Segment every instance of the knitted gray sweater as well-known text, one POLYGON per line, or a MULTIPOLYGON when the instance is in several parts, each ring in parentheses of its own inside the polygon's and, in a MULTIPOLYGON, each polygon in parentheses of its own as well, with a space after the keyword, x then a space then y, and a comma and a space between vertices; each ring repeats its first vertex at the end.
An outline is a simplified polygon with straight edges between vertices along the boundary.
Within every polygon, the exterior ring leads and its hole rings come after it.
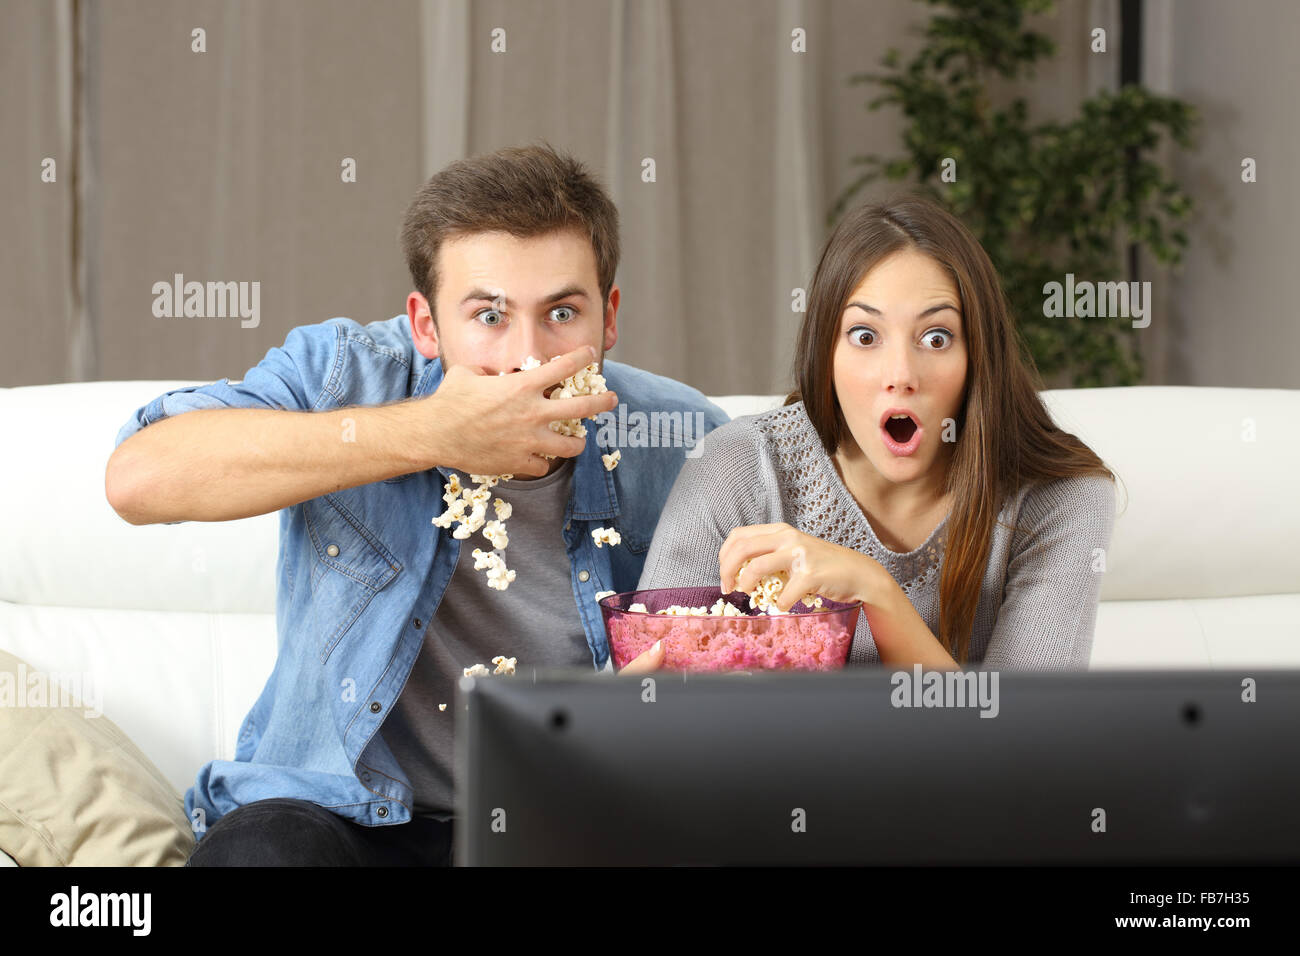
MULTIPOLYGON (((645 588, 719 584, 718 551, 733 527, 784 522, 810 535, 870 555, 893 576, 934 635, 938 635, 939 584, 947 516, 917 550, 902 555, 885 548, 842 481, 800 402, 764 413, 738 418, 710 432, 703 440, 699 457, 686 459, 669 496, 648 553, 639 586, 645 588)), ((1104 476, 1085 476, 1024 487, 1005 503, 994 530, 973 627, 967 667, 994 669, 1086 669, 1089 663, 1102 571, 1115 517, 1115 485, 1104 476)), ((850 666, 881 663, 865 614, 861 613, 849 657, 850 666)))

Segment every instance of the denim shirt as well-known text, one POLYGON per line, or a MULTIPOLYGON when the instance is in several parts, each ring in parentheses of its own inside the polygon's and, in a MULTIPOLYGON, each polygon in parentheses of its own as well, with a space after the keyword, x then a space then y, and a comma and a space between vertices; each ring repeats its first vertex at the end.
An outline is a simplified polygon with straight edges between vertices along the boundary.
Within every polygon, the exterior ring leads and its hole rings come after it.
MULTIPOLYGON (((214 760, 201 767, 184 803, 198 838, 223 814, 259 799, 287 796, 312 802, 365 826, 408 822, 413 801, 411 784, 378 732, 404 686, 457 562, 461 542, 431 523, 442 510, 446 468, 436 468, 325 494, 281 510, 276 607, 278 654, 272 673, 239 732, 234 761, 214 760)), ((587 442, 575 463, 571 494, 562 519, 573 592, 596 670, 609 670, 609 650, 595 592, 635 590, 661 510, 689 448, 729 417, 697 390, 673 380, 606 359, 602 371, 620 406, 587 422, 587 442), (622 544, 595 548, 590 531, 604 525, 620 532, 622 544), (600 454, 619 446, 622 458, 613 472, 605 469, 600 454)), ((316 411, 384 404, 433 394, 444 376, 440 359, 427 360, 414 347, 406 314, 363 326, 345 317, 296 328, 240 381, 227 380, 169 391, 138 410, 117 436, 117 445, 143 427, 170 416, 202 408, 247 407, 316 411)))

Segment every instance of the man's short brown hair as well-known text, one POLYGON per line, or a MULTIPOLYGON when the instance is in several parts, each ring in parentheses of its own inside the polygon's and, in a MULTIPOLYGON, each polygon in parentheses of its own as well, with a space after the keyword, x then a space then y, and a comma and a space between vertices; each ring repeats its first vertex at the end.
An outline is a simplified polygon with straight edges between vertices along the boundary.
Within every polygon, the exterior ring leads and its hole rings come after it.
POLYGON ((544 143, 525 147, 507 147, 488 154, 452 162, 421 186, 406 211, 399 238, 416 288, 434 308, 438 279, 436 267, 439 248, 445 240, 481 232, 502 231, 523 239, 567 229, 578 230, 591 239, 603 305, 608 302, 620 256, 617 209, 600 184, 582 163, 544 143))

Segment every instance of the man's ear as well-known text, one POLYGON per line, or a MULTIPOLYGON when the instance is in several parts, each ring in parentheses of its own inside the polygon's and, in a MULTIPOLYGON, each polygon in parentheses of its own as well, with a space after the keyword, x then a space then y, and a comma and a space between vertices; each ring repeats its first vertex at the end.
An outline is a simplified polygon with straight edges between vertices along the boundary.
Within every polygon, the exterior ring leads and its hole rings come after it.
POLYGON ((412 291, 408 297, 408 317, 411 323, 413 342, 417 350, 427 359, 438 358, 440 347, 436 328, 429 303, 419 291, 412 291))
POLYGON ((617 327, 617 315, 620 298, 620 290, 616 284, 611 289, 609 299, 605 306, 603 350, 607 351, 613 348, 618 338, 617 327))

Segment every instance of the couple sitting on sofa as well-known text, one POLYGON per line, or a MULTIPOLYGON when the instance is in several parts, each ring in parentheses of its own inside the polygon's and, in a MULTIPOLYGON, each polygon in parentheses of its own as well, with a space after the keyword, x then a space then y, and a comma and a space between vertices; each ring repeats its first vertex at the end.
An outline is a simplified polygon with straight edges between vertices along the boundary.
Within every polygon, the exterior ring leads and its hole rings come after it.
MULTIPOLYGON (((848 664, 936 668, 1087 668, 1100 585, 1095 552, 1108 546, 1114 516, 1113 475, 1085 444, 1054 426, 1021 355, 997 276, 985 252, 960 222, 932 202, 911 198, 853 209, 831 234, 815 272, 794 360, 794 388, 782 408, 732 421, 693 387, 604 358, 617 339, 619 237, 616 207, 579 162, 541 146, 456 161, 423 184, 408 209, 401 238, 415 286, 403 316, 363 326, 344 318, 296 328, 242 379, 168 392, 139 410, 120 431, 106 481, 112 507, 132 524, 237 518, 281 511, 277 596, 278 660, 239 732, 235 760, 206 763, 184 799, 198 842, 188 865, 443 864, 452 861, 454 682, 466 667, 506 655, 525 668, 612 667, 597 592, 720 583, 724 591, 749 591, 767 573, 791 572, 777 606, 784 611, 806 593, 863 604, 848 664), (517 576, 506 590, 491 589, 470 544, 428 522, 443 512, 448 481, 511 474, 492 491, 511 504, 507 557, 517 576), (706 422, 702 443, 631 443, 611 471, 597 442, 552 431, 550 421, 615 412, 658 413, 706 422), (550 388, 594 360, 609 392, 551 400, 550 388), (592 530, 614 528, 621 543, 596 547, 592 530)), ((664 665, 662 648, 652 648, 621 671, 641 674, 664 665)))

